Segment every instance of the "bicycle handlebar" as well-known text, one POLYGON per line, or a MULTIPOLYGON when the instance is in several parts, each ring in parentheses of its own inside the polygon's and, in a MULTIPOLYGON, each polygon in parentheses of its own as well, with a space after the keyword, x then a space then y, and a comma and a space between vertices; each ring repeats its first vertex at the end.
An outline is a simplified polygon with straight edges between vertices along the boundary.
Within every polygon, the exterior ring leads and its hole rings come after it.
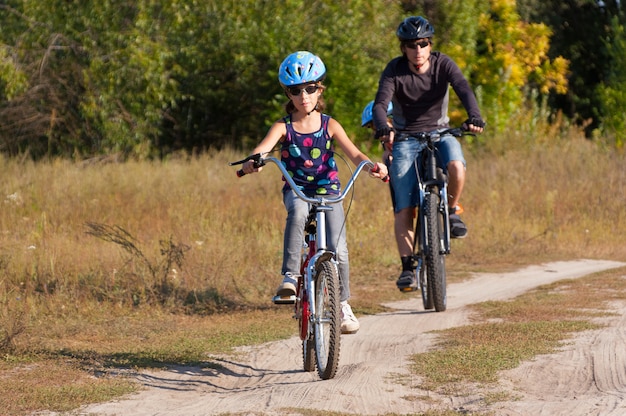
MULTIPOLYGON (((254 161, 254 167, 257 168, 261 167, 265 165, 265 159, 263 158, 261 153, 257 153, 249 156, 244 159, 234 162, 230 162, 229 165, 232 166, 242 164, 246 162, 251 160, 254 161)), ((242 170, 244 169, 239 169, 236 173, 238 177, 242 177, 247 174, 242 170)))
MULTIPOLYGON (((331 196, 324 196, 320 195, 315 197, 310 197, 304 194, 300 188, 295 183, 293 179, 279 159, 272 157, 264 157, 259 153, 249 156, 244 159, 234 162, 229 163, 230 166, 242 164, 250 160, 254 160, 254 166, 258 168, 265 165, 268 161, 274 163, 279 169, 287 182, 297 195, 301 199, 308 203, 321 205, 326 204, 333 204, 343 201, 354 184, 361 171, 367 166, 374 172, 378 171, 378 166, 370 161, 363 161, 359 163, 346 185, 339 195, 331 196)), ((242 169, 237 171, 237 176, 242 178, 245 174, 242 169)))
POLYGON ((439 129, 427 132, 409 133, 401 133, 397 135, 395 141, 405 140, 409 138, 413 138, 419 141, 431 142, 435 142, 439 140, 442 136, 447 135, 452 135, 456 137, 460 137, 464 135, 476 135, 462 127, 457 127, 455 128, 451 128, 439 129))
POLYGON ((439 138, 444 135, 450 134, 456 137, 460 137, 464 135, 469 135, 473 134, 469 132, 460 127, 455 128, 449 128, 442 130, 436 130, 429 132, 422 132, 415 134, 410 134, 413 136, 421 140, 429 138, 434 140, 439 138))

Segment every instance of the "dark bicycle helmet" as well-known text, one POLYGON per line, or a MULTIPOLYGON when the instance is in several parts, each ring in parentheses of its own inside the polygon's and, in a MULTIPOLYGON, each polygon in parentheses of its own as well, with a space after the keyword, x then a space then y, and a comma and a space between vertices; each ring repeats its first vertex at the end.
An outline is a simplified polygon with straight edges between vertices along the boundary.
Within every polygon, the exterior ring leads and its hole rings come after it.
POLYGON ((279 69, 278 78, 281 85, 285 88, 298 85, 322 81, 325 77, 326 73, 326 69, 322 60, 317 56, 307 51, 299 51, 291 54, 282 62, 279 69))
POLYGON ((426 19, 421 16, 411 16, 402 21, 397 30, 396 34, 400 41, 407 41, 426 38, 431 38, 434 34, 434 27, 426 19))

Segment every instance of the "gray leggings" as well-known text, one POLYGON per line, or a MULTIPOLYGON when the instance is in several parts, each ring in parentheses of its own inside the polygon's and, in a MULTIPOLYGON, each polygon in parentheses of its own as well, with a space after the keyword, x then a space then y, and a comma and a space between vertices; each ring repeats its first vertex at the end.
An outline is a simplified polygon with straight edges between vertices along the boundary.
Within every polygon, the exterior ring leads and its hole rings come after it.
MULTIPOLYGON (((300 274, 300 269, 302 246, 304 239, 304 228, 309 212, 309 204, 298 198, 292 190, 283 193, 283 201, 287 211, 287 216, 284 237, 284 244, 282 274, 290 272, 296 275, 300 274)), ((326 213, 327 248, 335 252, 338 266, 340 281, 340 301, 346 301, 350 297, 349 274, 349 260, 346 236, 345 217, 343 204, 332 204, 333 210, 326 213)))

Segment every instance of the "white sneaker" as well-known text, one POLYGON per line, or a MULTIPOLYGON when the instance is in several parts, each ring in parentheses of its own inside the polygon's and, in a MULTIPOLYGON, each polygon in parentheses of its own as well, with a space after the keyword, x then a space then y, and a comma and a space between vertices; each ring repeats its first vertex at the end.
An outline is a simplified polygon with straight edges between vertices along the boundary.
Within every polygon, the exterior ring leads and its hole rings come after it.
POLYGON ((356 333, 359 329, 360 325, 357 319, 354 315, 350 305, 345 301, 341 303, 341 309, 342 315, 341 330, 342 334, 352 334, 356 333))
POLYGON ((284 297, 295 296, 296 294, 297 276, 296 276, 289 272, 285 273, 282 283, 277 289, 276 296, 280 297, 284 297))

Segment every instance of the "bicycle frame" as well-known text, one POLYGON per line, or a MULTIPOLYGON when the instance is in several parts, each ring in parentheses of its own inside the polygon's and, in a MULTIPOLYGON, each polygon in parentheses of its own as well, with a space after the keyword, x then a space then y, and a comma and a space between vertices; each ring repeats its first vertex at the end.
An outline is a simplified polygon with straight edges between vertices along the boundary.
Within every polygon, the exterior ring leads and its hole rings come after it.
POLYGON ((434 144, 442 135, 432 132, 419 135, 418 139, 423 141, 423 147, 418 153, 415 162, 415 166, 418 178, 419 198, 418 202, 420 209, 418 215, 421 235, 417 242, 421 254, 425 249, 425 245, 427 229, 425 225, 424 208, 426 195, 432 192, 438 191, 440 204, 439 209, 444 218, 443 225, 444 232, 442 238, 440 250, 442 254, 450 254, 451 248, 451 244, 449 218, 449 210, 447 188, 447 177, 441 168, 437 167, 436 152, 434 144))

